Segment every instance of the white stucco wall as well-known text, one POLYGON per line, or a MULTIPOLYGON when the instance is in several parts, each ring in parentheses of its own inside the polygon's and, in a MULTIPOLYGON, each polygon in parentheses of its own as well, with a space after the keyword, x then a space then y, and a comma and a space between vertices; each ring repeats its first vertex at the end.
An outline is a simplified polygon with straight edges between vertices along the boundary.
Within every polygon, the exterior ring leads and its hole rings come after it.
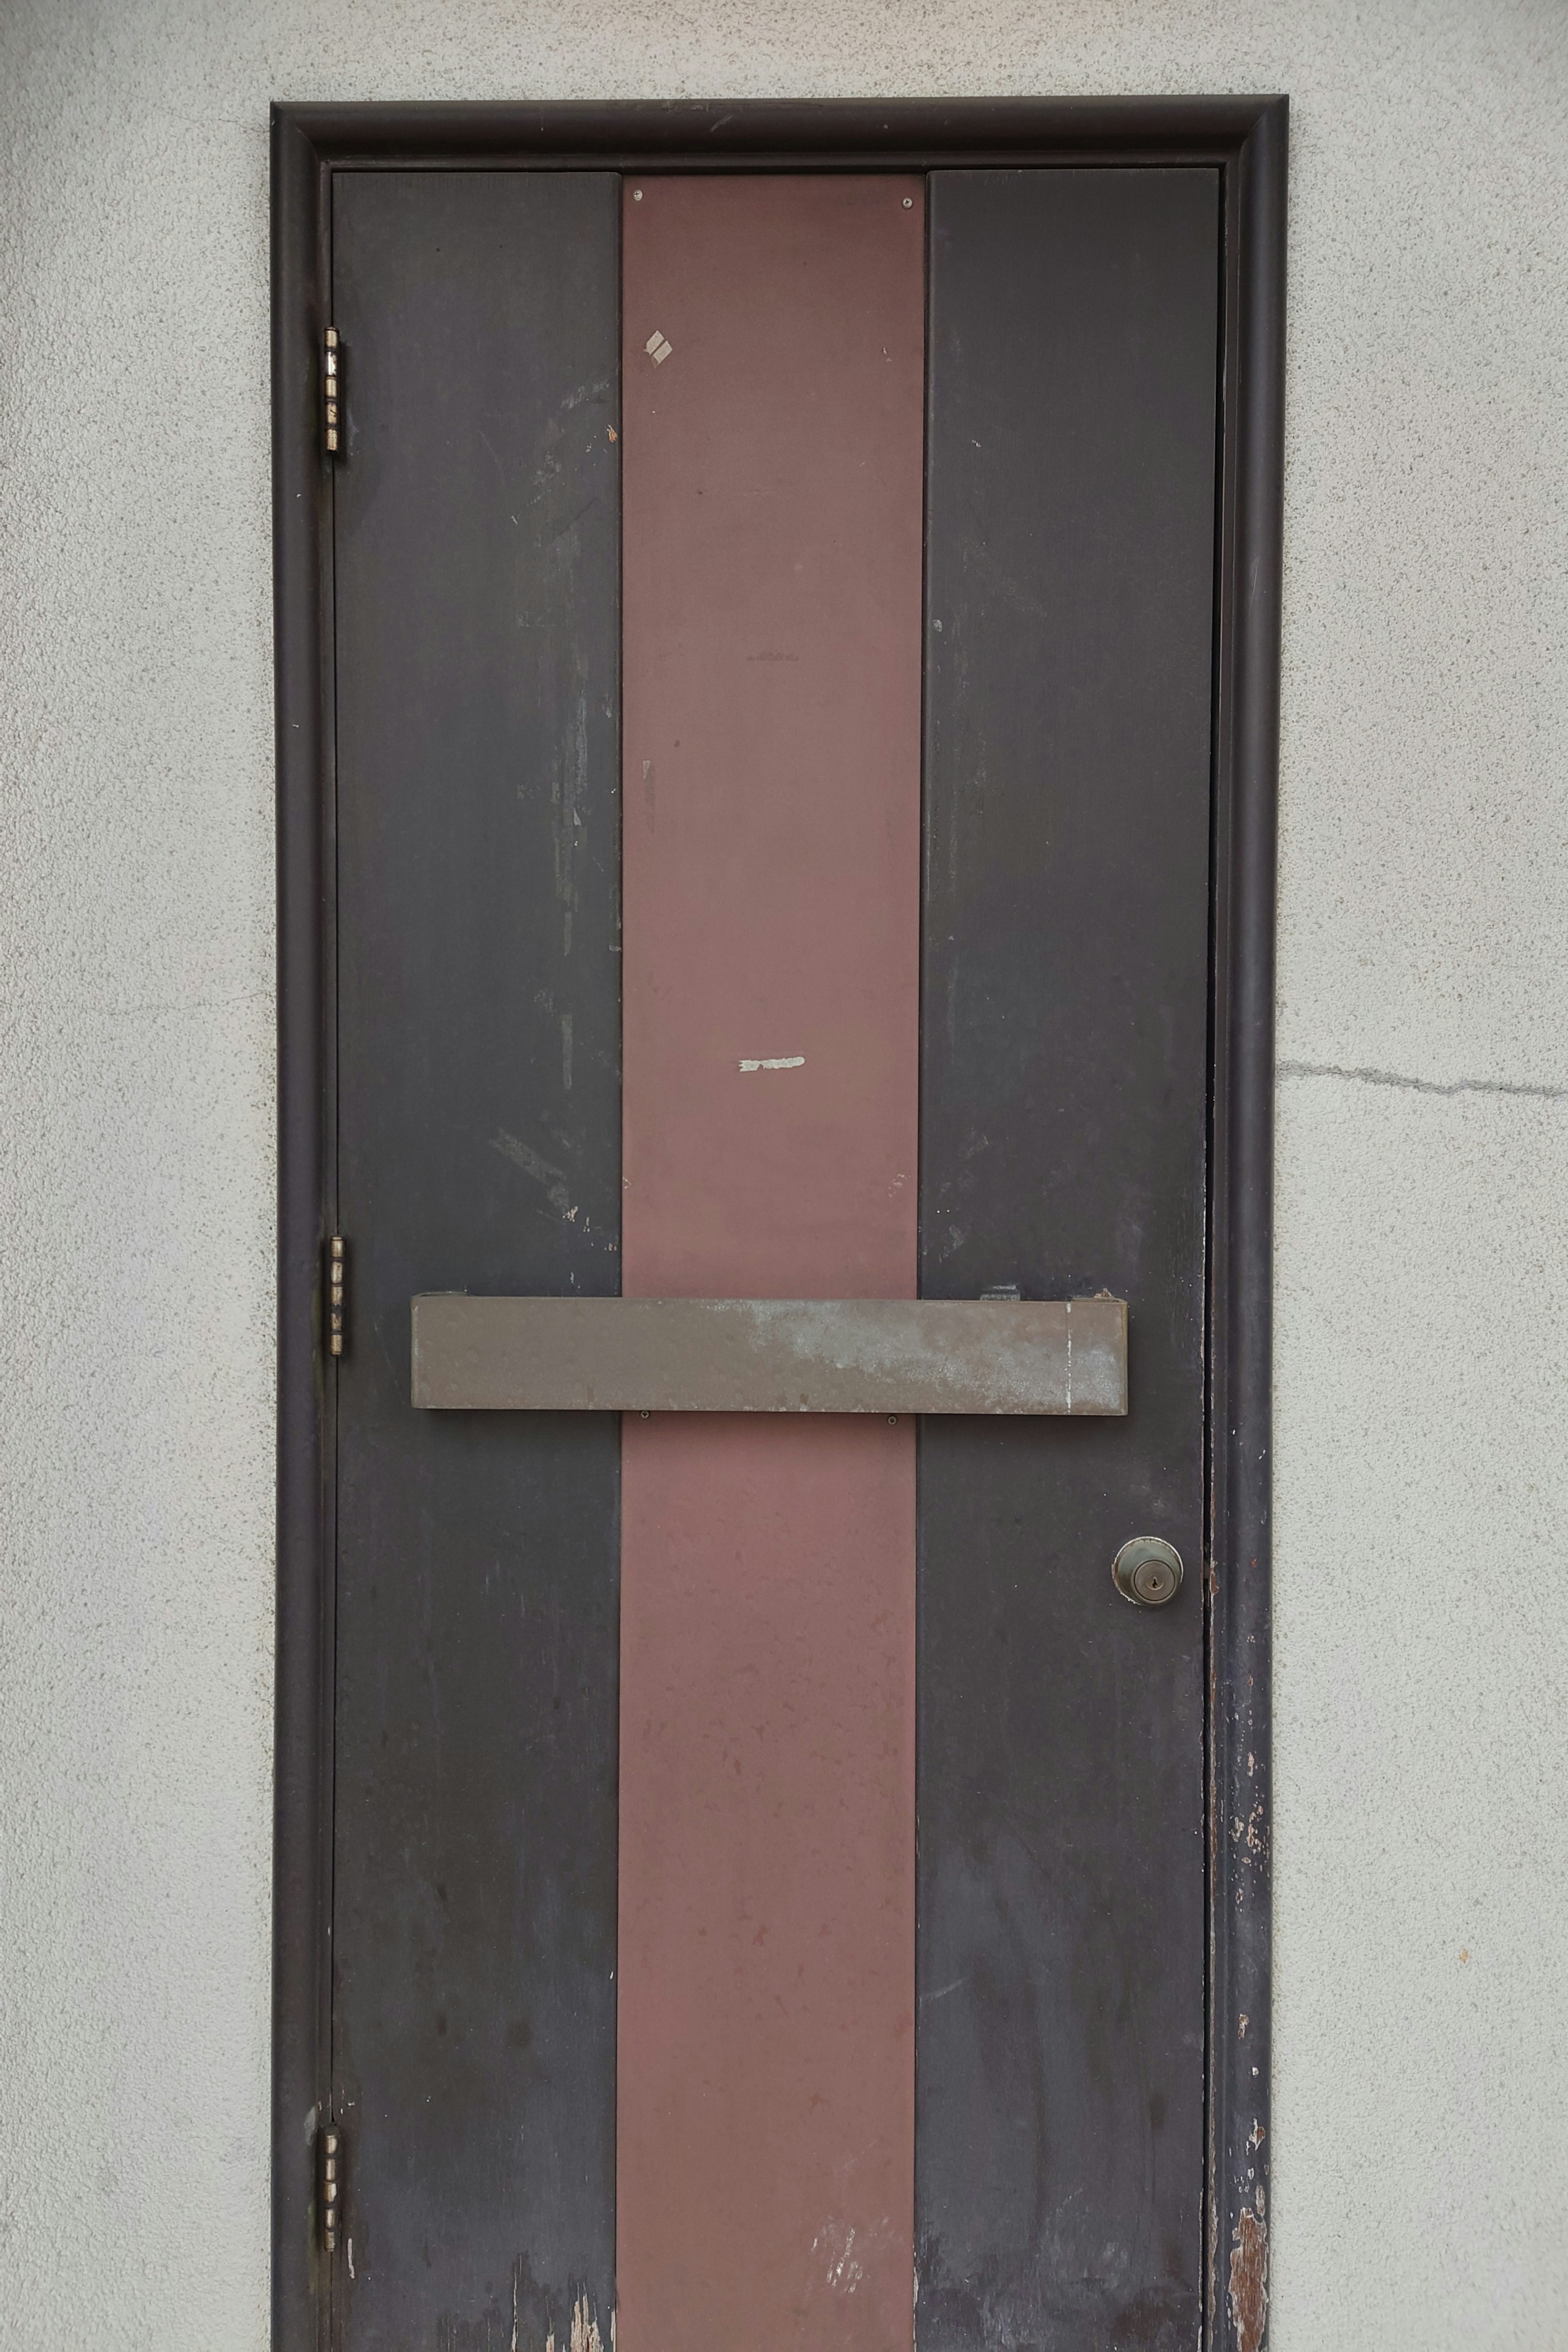
POLYGON ((1287 89, 1294 100, 1280 1019, 1275 2352, 1558 2352, 1568 2340, 1568 1679, 1563 1662, 1568 963, 1565 917, 1568 10, 1560 0, 11 0, 0 22, 4 312, 3 1075, 4 1626, 0 1655, 0 2345, 25 2352, 253 2352, 267 2332, 274 1109, 267 304, 267 107, 272 98, 1287 89))

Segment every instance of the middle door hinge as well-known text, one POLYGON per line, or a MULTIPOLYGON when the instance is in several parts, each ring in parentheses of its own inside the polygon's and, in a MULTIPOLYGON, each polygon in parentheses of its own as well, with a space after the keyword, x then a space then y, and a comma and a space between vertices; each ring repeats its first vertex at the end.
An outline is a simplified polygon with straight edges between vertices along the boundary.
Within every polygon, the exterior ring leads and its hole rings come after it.
POLYGON ((328 1352, 334 1359, 343 1355, 346 1326, 346 1247, 343 1236, 335 1234, 329 1241, 327 1270, 328 1283, 328 1352))
POLYGON ((337 2249, 342 2205, 342 2133, 335 2124, 328 2124, 320 2131, 318 2199, 322 2250, 330 2255, 337 2249))

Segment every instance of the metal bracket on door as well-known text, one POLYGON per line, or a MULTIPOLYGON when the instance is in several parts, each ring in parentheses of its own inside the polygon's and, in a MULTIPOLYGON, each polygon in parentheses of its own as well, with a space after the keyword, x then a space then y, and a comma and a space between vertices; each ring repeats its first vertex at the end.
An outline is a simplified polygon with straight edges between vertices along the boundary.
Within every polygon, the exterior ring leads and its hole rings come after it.
POLYGON ((978 1300, 811 1300, 492 1297, 436 1293, 412 1299, 412 1403, 422 1409, 1123 1416, 1127 1411, 1127 1304, 1108 1296, 1063 1301, 978 1300))

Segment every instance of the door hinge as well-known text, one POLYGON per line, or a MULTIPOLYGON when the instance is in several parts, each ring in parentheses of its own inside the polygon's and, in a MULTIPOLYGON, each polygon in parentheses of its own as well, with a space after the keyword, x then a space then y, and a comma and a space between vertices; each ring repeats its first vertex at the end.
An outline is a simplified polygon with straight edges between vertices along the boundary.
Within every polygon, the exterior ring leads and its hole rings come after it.
POLYGON ((342 419, 343 355, 336 328, 325 329, 322 373, 322 416, 325 451, 331 456, 337 456, 342 446, 342 419))
POLYGON ((346 1263, 345 1244, 342 1235, 333 1234, 328 1244, 328 1352, 334 1358, 341 1357, 344 1351, 346 1263))
POLYGON ((320 2165, 319 2200, 323 2251, 329 2254, 335 2252, 338 2242, 342 2186, 341 2133, 336 2126, 329 2125, 322 2129, 319 2137, 320 2165))

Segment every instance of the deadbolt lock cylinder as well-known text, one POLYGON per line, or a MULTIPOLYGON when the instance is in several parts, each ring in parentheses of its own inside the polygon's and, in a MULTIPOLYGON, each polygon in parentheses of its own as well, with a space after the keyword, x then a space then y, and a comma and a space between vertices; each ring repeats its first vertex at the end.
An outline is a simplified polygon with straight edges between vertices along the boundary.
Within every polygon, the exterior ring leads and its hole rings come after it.
POLYGON ((1181 1588, 1184 1573, 1183 1560, 1174 1547, 1161 1538, 1140 1536, 1122 1544, 1112 1563, 1111 1573, 1116 1588, 1129 1601, 1144 1608, 1163 1606, 1173 1601, 1181 1588))

